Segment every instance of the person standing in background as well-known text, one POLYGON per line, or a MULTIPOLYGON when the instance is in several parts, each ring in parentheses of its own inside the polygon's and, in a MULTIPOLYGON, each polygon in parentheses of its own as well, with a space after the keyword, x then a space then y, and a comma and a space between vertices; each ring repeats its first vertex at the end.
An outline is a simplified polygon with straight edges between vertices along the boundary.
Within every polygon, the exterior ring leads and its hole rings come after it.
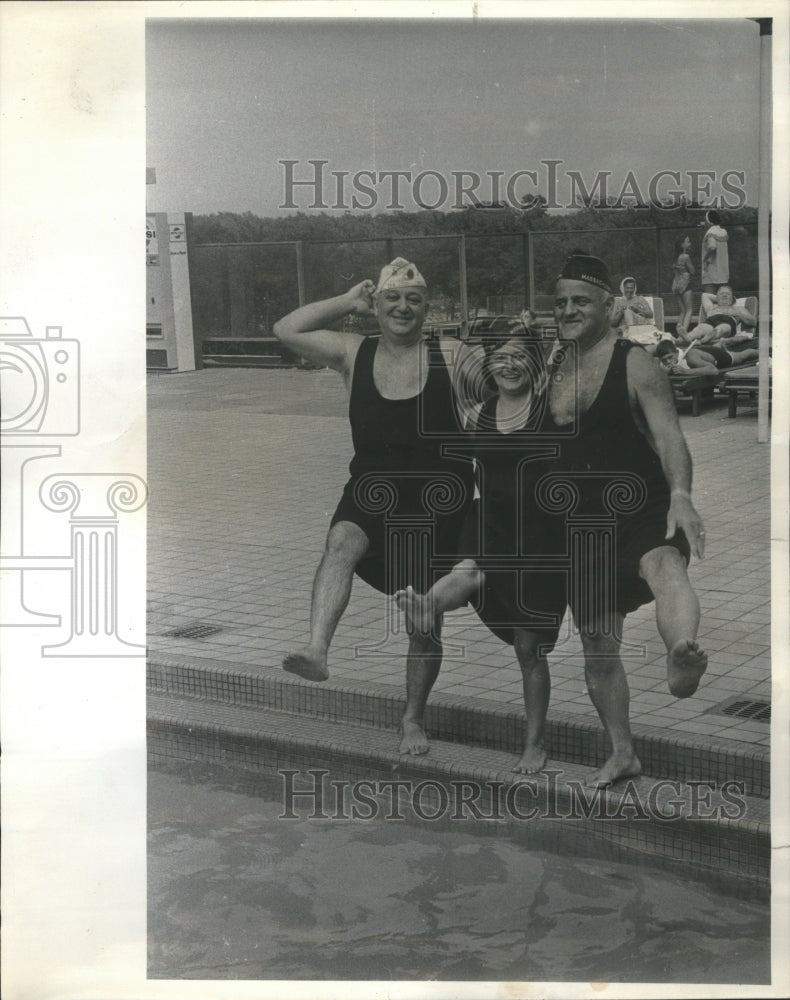
POLYGON ((675 336, 685 337, 691 322, 693 310, 693 291, 691 287, 691 279, 697 273, 690 255, 691 245, 690 237, 685 237, 681 240, 676 241, 676 258, 673 265, 673 275, 672 292, 677 296, 679 312, 675 336))
POLYGON ((702 257, 701 282, 702 292, 716 293, 720 285, 729 283, 728 234, 721 224, 721 217, 717 211, 712 210, 706 213, 706 221, 709 227, 704 236, 702 246, 702 257))

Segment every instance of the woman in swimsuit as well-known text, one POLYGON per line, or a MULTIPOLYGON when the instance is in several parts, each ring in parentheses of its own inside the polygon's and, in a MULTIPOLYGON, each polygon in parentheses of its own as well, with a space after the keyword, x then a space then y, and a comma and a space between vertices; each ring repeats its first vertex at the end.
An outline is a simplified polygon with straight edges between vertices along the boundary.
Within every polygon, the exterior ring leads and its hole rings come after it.
POLYGON ((548 469, 554 453, 536 443, 545 417, 547 369, 540 337, 515 323, 509 329, 488 331, 485 339, 486 369, 496 390, 476 410, 471 438, 478 470, 479 506, 469 515, 464 554, 449 573, 439 579, 426 594, 418 594, 411 585, 395 594, 398 605, 405 614, 408 632, 427 633, 439 615, 474 601, 479 617, 496 636, 513 647, 522 672, 527 724, 525 750, 513 770, 524 773, 540 771, 547 758, 541 741, 551 685, 546 655, 556 643, 567 600, 564 574, 548 568, 536 568, 534 559, 560 551, 565 539, 565 520, 545 514, 537 497, 536 485, 548 469), (483 541, 479 549, 473 539, 483 541))
POLYGON ((674 277, 672 285, 672 290, 677 296, 679 307, 679 316, 677 326, 677 336, 684 338, 689 328, 693 310, 693 292, 690 286, 692 276, 696 273, 695 268, 690 256, 691 242, 690 237, 686 237, 681 240, 676 241, 676 257, 673 267, 674 277))

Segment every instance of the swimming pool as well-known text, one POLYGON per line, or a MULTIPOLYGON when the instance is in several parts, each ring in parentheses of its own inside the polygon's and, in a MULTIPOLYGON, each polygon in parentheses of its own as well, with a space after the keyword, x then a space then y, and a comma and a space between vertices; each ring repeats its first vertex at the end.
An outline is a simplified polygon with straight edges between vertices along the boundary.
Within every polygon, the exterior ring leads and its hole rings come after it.
POLYGON ((215 764, 159 764, 149 772, 149 979, 483 980, 634 982, 764 983, 770 981, 770 914, 768 905, 648 864, 634 865, 530 849, 503 836, 481 836, 462 824, 458 829, 406 822, 282 819, 281 783, 215 764))

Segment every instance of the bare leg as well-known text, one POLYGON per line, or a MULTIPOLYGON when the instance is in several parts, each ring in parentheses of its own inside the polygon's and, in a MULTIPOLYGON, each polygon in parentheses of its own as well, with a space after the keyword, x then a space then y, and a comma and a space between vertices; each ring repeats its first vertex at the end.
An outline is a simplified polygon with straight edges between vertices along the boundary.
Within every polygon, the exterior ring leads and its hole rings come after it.
POLYGON ((739 364, 751 361, 757 361, 759 358, 759 351, 753 348, 750 348, 739 351, 730 349, 729 352, 733 360, 733 364, 739 364))
POLYGON ((699 601, 689 581, 685 561, 675 547, 661 546, 645 554, 640 561, 640 574, 650 586, 656 601, 656 616, 658 630, 667 648, 667 678, 670 692, 678 698, 685 698, 693 695, 707 666, 707 655, 700 647, 696 640, 700 617, 699 601))
POLYGON ((363 530, 351 522, 341 521, 332 527, 327 537, 325 551, 314 579, 311 608, 311 630, 309 646, 285 656, 282 668, 309 680, 324 681, 328 678, 327 659, 328 649, 339 621, 347 606, 351 591, 354 569, 368 548, 369 542, 363 530))
POLYGON ((415 631, 423 635, 429 634, 437 617, 445 612, 465 606, 469 599, 479 592, 484 576, 472 559, 465 559, 460 562, 447 574, 439 579, 425 595, 417 594, 411 586, 396 592, 394 596, 399 608, 405 614, 407 629, 410 635, 415 631))
POLYGON ((546 655, 539 655, 540 636, 534 632, 515 628, 514 647, 522 673, 523 690, 527 724, 525 748, 521 757, 513 770, 522 773, 534 773, 542 769, 546 762, 546 754, 543 745, 543 737, 545 721, 550 698, 550 675, 546 655))
POLYGON ((441 627, 441 617, 437 618, 428 635, 415 632, 410 636, 406 667, 407 679, 407 701, 401 723, 402 738, 399 747, 399 753, 418 755, 426 753, 429 748, 428 740, 424 728, 424 714, 429 694, 438 676, 442 660, 441 627))
POLYGON ((715 338, 715 329, 709 324, 704 322, 699 324, 691 331, 687 332, 685 339, 689 343, 699 342, 702 343, 707 343, 715 338))
POLYGON ((624 615, 613 612, 608 620, 594 623, 590 628, 582 631, 581 636, 585 659, 585 675, 589 694, 612 744, 612 753, 602 767, 584 782, 590 787, 604 787, 622 779, 641 774, 641 764, 634 752, 629 717, 630 696, 624 669, 619 655, 620 639, 624 615))
POLYGON ((689 289, 682 294, 681 299, 681 325, 687 330, 691 322, 693 311, 693 292, 689 289))

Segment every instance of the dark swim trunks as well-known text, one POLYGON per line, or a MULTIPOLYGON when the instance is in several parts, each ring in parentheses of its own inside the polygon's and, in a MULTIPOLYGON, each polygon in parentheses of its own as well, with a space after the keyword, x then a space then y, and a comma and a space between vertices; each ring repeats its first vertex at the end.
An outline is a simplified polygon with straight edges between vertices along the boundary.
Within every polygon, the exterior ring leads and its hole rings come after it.
POLYGON ((717 368, 721 370, 729 368, 733 365, 733 359, 730 353, 725 349, 712 345, 703 344, 701 345, 694 345, 698 350, 710 356, 717 368))
POLYGON ((734 316, 727 314, 715 313, 705 318, 705 323, 715 328, 720 325, 727 325, 730 331, 727 335, 731 337, 737 335, 737 322, 734 316))
POLYGON ((429 370, 422 393, 406 399, 387 399, 380 394, 374 383, 373 364, 380 338, 370 337, 361 342, 355 362, 348 410, 355 453, 350 465, 350 477, 330 524, 353 522, 364 531, 371 545, 356 569, 357 576, 382 593, 392 593, 410 584, 419 592, 426 592, 435 580, 449 570, 458 553, 459 538, 474 491, 471 457, 450 457, 445 443, 462 435, 449 373, 439 347, 429 349, 429 370))

